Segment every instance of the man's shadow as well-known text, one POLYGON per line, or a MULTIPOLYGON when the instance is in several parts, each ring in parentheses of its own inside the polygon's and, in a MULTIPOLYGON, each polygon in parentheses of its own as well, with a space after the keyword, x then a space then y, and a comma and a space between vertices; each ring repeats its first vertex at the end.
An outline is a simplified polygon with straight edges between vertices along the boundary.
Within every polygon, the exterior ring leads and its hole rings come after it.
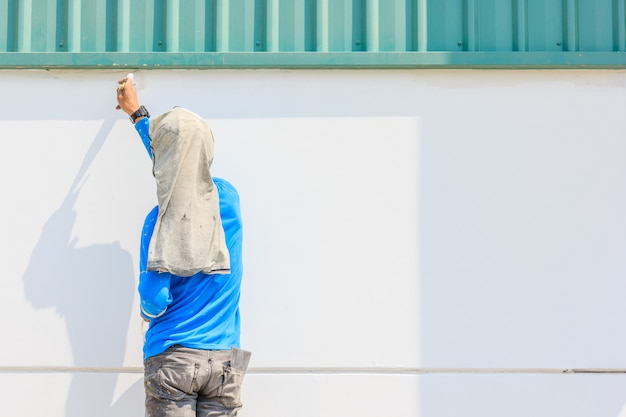
MULTIPOLYGON (((65 416, 70 417, 128 415, 143 414, 141 386, 138 382, 119 399, 118 407, 113 403, 118 376, 116 372, 88 372, 84 368, 123 367, 127 333, 129 329, 135 286, 135 276, 131 254, 120 246, 119 242, 107 244, 97 244, 82 248, 76 247, 77 238, 71 236, 76 218, 75 204, 80 192, 80 183, 113 126, 113 121, 105 121, 86 156, 73 184, 60 207, 46 222, 24 275, 25 295, 34 307, 39 309, 54 307, 66 324, 73 355, 73 365, 81 372, 73 373, 66 404, 65 416), (119 406, 126 409, 120 413, 119 406), (123 398, 127 395, 134 398, 123 398)), ((103 218, 99 220, 114 225, 121 219, 103 218)), ((45 340, 41 347, 45 349, 45 340)))

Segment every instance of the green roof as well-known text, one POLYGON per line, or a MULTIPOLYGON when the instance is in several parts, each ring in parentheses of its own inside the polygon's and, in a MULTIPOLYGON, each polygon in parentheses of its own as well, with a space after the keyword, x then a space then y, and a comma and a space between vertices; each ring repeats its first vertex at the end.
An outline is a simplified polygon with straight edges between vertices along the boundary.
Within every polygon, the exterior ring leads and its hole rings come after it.
POLYGON ((626 2, 622 0, 151 0, 0 0, 0 68, 532 68, 626 68, 626 2))

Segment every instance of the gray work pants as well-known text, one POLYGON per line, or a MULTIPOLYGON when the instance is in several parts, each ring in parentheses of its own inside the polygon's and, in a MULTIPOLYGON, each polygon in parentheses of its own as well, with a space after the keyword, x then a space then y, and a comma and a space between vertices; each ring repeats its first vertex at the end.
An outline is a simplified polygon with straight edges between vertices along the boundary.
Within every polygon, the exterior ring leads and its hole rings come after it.
POLYGON ((223 350, 202 350, 186 348, 177 345, 171 347, 163 353, 147 359, 144 363, 144 377, 146 417, 215 417, 236 416, 241 406, 241 386, 251 353, 239 349, 223 350))

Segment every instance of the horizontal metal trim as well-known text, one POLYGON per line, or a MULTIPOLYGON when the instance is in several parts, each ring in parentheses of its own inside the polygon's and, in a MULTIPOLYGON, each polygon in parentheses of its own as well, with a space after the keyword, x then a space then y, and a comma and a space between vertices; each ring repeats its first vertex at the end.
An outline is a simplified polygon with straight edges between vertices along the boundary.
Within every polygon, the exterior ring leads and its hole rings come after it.
MULTIPOLYGON (((247 373, 252 374, 319 374, 323 375, 350 374, 375 374, 398 375, 439 374, 626 374, 626 369, 620 368, 569 368, 565 369, 555 368, 423 368, 401 367, 251 367, 247 373)), ((114 373, 139 374, 143 373, 143 367, 84 367, 62 366, 0 366, 0 373, 114 373)))
POLYGON ((255 368, 250 370, 249 373, 268 374, 573 374, 577 373, 618 374, 626 374, 626 369, 569 369, 547 368, 387 368, 383 367, 323 368, 295 368, 255 368))
POLYGON ((0 366, 0 373, 58 373, 62 374, 67 373, 143 373, 143 367, 89 367, 67 366, 0 366))
POLYGON ((0 69, 182 69, 214 69, 218 68, 241 69, 352 69, 356 68, 387 69, 433 68, 442 69, 626 69, 626 52, 375 52, 292 52, 229 52, 221 53, 207 52, 171 53, 167 52, 133 53, 110 52, 106 53, 30 53, 8 52, 0 54, 0 69))

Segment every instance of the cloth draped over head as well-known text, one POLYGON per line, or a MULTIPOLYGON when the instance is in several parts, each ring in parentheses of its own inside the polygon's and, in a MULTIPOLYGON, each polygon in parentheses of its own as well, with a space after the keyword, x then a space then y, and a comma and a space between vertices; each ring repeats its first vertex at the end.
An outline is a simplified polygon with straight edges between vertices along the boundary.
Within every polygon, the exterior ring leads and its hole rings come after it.
POLYGON ((177 107, 152 119, 150 123, 150 134, 153 157, 153 172, 156 182, 158 205, 158 215, 149 247, 147 267, 148 271, 170 272, 175 275, 186 277, 202 272, 206 274, 226 274, 230 272, 230 259, 220 216, 218 191, 212 179, 210 172, 214 151, 214 139, 208 124, 196 114, 186 109, 177 107))

